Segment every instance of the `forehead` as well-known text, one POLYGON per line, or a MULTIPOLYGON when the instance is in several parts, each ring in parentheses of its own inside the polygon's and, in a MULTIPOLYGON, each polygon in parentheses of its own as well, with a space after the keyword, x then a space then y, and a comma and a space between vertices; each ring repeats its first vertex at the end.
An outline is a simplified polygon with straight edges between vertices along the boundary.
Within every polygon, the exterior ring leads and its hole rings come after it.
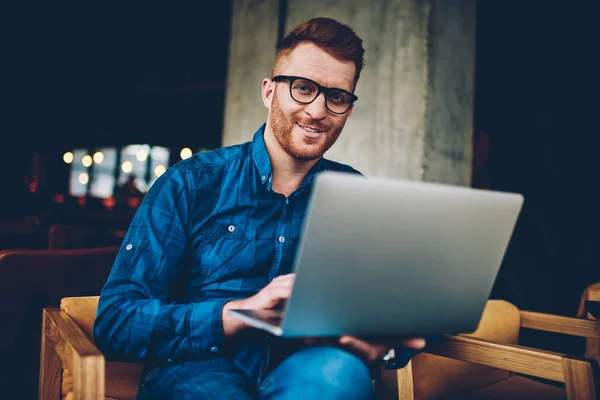
POLYGON ((287 58, 284 58, 278 68, 280 74, 285 75, 299 76, 311 79, 326 87, 334 87, 352 91, 354 83, 355 66, 353 62, 340 60, 332 56, 312 43, 302 43, 295 48, 287 58))

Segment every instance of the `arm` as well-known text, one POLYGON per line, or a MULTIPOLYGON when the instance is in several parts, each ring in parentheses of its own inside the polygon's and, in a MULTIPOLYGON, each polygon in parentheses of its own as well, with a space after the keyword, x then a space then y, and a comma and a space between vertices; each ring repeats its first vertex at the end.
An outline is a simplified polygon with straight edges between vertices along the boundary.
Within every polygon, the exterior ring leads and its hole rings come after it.
POLYGON ((187 359, 211 354, 219 349, 224 340, 224 335, 221 317, 225 300, 210 300, 189 304, 180 304, 169 302, 169 289, 183 268, 192 200, 192 193, 185 170, 173 167, 160 177, 145 197, 131 223, 106 284, 101 293, 94 329, 95 342, 108 359, 121 359, 131 361, 147 359, 162 361, 169 359, 187 359))

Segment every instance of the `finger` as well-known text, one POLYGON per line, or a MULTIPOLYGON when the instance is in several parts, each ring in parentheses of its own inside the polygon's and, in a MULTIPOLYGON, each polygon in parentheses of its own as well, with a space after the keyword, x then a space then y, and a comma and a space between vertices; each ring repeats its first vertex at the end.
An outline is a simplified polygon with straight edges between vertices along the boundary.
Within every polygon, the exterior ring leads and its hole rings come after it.
POLYGON ((379 353, 383 352, 384 353, 388 351, 392 347, 388 345, 381 343, 375 343, 355 336, 349 335, 344 335, 339 339, 344 339, 341 341, 349 341, 365 349, 369 348, 370 349, 375 349, 379 353))
POLYGON ((291 288, 285 287, 272 287, 264 291, 264 292, 267 296, 271 298, 286 299, 290 297, 291 293, 291 288))
POLYGON ((291 290, 284 288, 273 288, 268 290, 264 290, 261 294, 261 298, 260 302, 263 303, 263 307, 270 308, 276 305, 280 302, 286 300, 290 297, 291 290))
POLYGON ((386 337, 369 336, 368 338, 362 339, 368 341, 369 343, 382 345, 391 348, 404 347, 416 350, 420 350, 426 346, 426 340, 421 337, 398 337, 394 338, 386 337))
POLYGON ((405 347, 412 349, 418 350, 423 349, 426 345, 426 340, 423 338, 409 338, 401 341, 402 345, 405 347))
POLYGON ((289 274, 277 276, 276 279, 275 277, 271 283, 275 282, 288 281, 293 281, 295 278, 296 274, 295 273, 291 273, 289 274))
POLYGON ((339 338, 339 343, 345 346, 349 346, 350 347, 360 354, 361 358, 362 358, 370 362, 372 362, 383 356, 387 351, 386 347, 374 345, 353 336, 345 335, 339 338))
POLYGON ((284 279, 278 281, 274 280, 265 287, 266 288, 272 288, 281 287, 288 288, 290 291, 294 285, 295 280, 291 279, 284 279))
POLYGON ((291 290, 294 284, 294 281, 292 280, 284 280, 276 282, 274 281, 265 288, 287 288, 290 290, 291 290))

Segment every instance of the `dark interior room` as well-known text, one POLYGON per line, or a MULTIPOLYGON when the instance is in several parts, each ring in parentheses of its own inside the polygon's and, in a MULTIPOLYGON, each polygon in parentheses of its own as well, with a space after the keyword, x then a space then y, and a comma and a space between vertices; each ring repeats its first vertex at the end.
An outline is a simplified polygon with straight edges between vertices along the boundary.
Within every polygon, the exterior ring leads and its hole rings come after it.
MULTIPOLYGON (((48 249, 50 226, 62 224, 109 230, 103 244, 119 247, 139 202, 121 208, 87 192, 74 196, 70 190, 72 165, 63 161, 64 153, 82 149, 91 153, 114 148, 118 165, 130 144, 169 150, 164 162, 165 169, 182 160, 182 148, 197 152, 221 147, 233 3, 229 1, 172 3, 41 3, 35 6, 15 2, 4 14, 8 27, 3 55, 4 109, 1 126, 0 167, 3 185, 0 213, 0 249, 48 249)), ((576 317, 585 287, 600 282, 600 264, 595 250, 600 240, 596 194, 598 129, 596 124, 598 81, 596 2, 477 1, 476 26, 472 188, 521 193, 526 200, 489 298, 507 300, 522 310, 576 317)), ((15 348, 0 352, 4 359, 15 360, 11 365, 0 364, 0 385, 16 386, 25 398, 35 398, 40 349, 39 340, 26 350, 15 348), (30 370, 21 374, 16 366, 22 361, 30 370)), ((541 346, 549 350, 583 356, 586 338, 523 330, 520 344, 541 346)), ((22 330, 41 331, 40 312, 34 308, 48 299, 29 299, 28 315, 17 317, 22 330)), ((118 168, 110 173, 109 190, 119 190, 125 179, 118 168)), ((151 186, 156 166, 148 161, 142 180, 151 186)), ((2 286, 10 293, 22 292, 5 273, 2 286)), ((4 306, 9 308, 12 300, 5 292, 4 306)))

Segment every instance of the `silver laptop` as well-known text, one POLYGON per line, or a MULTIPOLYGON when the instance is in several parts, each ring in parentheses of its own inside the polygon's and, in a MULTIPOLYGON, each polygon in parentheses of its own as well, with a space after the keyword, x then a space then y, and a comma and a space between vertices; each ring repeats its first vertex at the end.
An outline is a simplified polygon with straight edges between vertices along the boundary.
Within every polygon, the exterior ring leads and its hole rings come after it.
POLYGON ((281 310, 229 310, 231 314, 253 326, 283 337, 309 337, 351 335, 414 335, 470 333, 477 329, 484 306, 489 297, 523 203, 523 196, 519 194, 481 190, 464 187, 385 178, 367 178, 357 175, 335 172, 323 172, 316 177, 294 266, 296 277, 291 296, 281 310))

